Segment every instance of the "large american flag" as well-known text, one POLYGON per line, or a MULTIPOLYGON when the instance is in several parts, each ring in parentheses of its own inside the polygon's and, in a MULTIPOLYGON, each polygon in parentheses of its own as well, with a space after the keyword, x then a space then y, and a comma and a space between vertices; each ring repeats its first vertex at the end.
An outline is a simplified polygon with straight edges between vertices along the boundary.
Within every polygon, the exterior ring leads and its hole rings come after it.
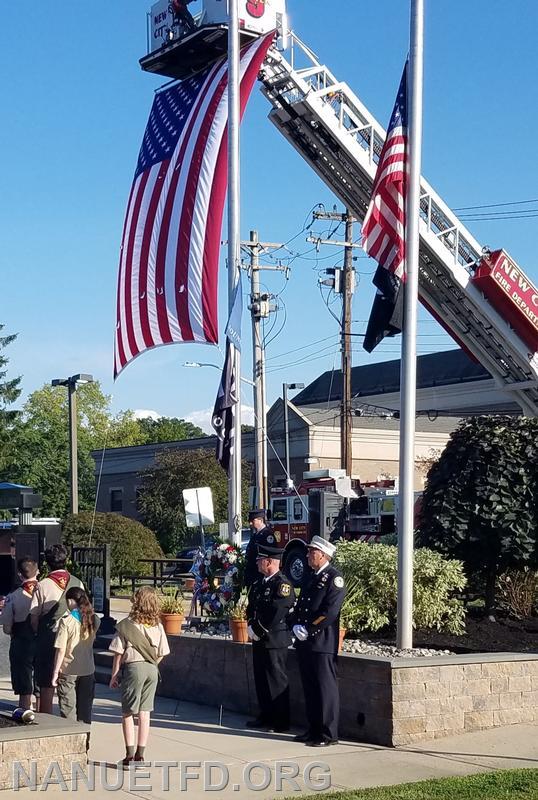
MULTIPOLYGON (((228 80, 227 59, 220 59, 205 70, 156 94, 145 133, 128 202, 121 245, 117 297, 117 315, 115 339, 114 378, 143 351, 162 345, 178 342, 216 343, 218 339, 217 288, 219 251, 224 203, 227 185, 227 158, 228 80)), ((241 115, 274 35, 272 32, 246 46, 240 54, 241 115)))
POLYGON ((369 353, 386 336, 392 336, 401 332, 403 325, 403 297, 402 284, 405 280, 405 225, 406 213, 408 124, 407 105, 407 82, 408 64, 406 63, 378 165, 370 202, 362 227, 362 245, 366 253, 376 260, 379 265, 372 281, 377 289, 363 345, 369 353))

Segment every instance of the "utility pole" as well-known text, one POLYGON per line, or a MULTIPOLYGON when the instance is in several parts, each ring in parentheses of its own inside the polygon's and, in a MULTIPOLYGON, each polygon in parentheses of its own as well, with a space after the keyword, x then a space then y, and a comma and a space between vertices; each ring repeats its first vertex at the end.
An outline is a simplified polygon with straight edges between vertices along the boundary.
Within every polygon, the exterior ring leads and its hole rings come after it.
POLYGON ((255 506, 262 508, 268 508, 268 469, 266 421, 265 355, 261 325, 262 319, 267 318, 273 309, 270 303, 270 295, 260 292, 260 270, 267 270, 286 271, 287 267, 280 265, 260 267, 259 258, 261 253, 268 249, 277 249, 281 247, 280 243, 259 242, 258 232, 252 229, 249 241, 241 242, 241 246, 249 251, 250 257, 249 265, 251 282, 250 306, 252 326, 253 375, 254 417, 255 439, 255 473, 256 491, 255 506))
POLYGON ((354 219, 348 210, 344 214, 333 212, 314 212, 314 218, 318 219, 345 222, 345 241, 335 241, 331 239, 320 239, 312 235, 308 236, 308 241, 317 244, 336 245, 344 247, 344 268, 331 268, 326 271, 331 277, 320 282, 325 285, 329 285, 342 296, 341 339, 342 394, 340 406, 341 414, 340 424, 341 446, 341 468, 351 477, 353 460, 352 449, 351 371, 352 367, 351 331, 352 299, 355 287, 355 276, 353 266, 353 249, 360 246, 353 243, 353 227, 354 219))
POLYGON ((351 398, 351 375, 352 361, 351 338, 351 320, 352 298, 354 287, 353 256, 352 240, 353 236, 353 218, 348 211, 345 217, 346 230, 345 235, 346 244, 344 254, 343 292, 342 335, 342 375, 343 379, 342 388, 341 417, 341 465, 348 476, 352 477, 352 421, 351 398))

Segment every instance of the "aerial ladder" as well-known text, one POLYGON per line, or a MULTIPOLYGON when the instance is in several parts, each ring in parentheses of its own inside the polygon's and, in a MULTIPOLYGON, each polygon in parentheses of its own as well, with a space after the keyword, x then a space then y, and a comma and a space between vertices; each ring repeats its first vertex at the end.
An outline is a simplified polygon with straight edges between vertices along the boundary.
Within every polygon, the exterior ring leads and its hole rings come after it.
MULTIPOLYGON (((421 302, 467 353, 486 367, 498 387, 508 392, 526 415, 538 416, 538 290, 507 254, 499 250, 493 253, 481 246, 427 182, 421 177, 419 291, 421 302)), ((286 47, 287 58, 276 46, 271 49, 260 76, 263 93, 271 105, 269 119, 359 221, 363 221, 369 202, 377 166, 386 132, 346 83, 338 81, 307 45, 290 31, 278 41, 286 47)), ((183 78, 202 61, 210 46, 216 56, 225 52, 225 23, 212 18, 200 21, 200 32, 190 33, 184 41, 168 41, 140 61, 144 69, 172 77, 183 78)), ((285 27, 284 0, 274 0, 282 21, 285 27)), ((246 25, 241 37, 255 35, 246 25)), ((205 0, 206 13, 214 0, 205 0)))
MULTIPOLYGON (((524 339, 488 299, 475 278, 477 270, 486 268, 492 257, 503 257, 484 249, 422 177, 421 182, 420 223, 419 297, 425 306, 463 348, 487 368, 499 387, 510 392, 525 414, 536 416, 538 412, 538 355, 532 333, 524 339)), ((369 202, 378 161, 385 137, 385 131, 346 84, 337 80, 308 47, 292 33, 290 37, 290 61, 273 48, 261 74, 262 90, 272 106, 269 119, 360 222, 364 218, 369 202)), ((515 269, 526 280, 520 269, 509 259, 507 271, 515 269)), ((531 294, 537 304, 534 310, 538 315, 538 296, 531 294)))

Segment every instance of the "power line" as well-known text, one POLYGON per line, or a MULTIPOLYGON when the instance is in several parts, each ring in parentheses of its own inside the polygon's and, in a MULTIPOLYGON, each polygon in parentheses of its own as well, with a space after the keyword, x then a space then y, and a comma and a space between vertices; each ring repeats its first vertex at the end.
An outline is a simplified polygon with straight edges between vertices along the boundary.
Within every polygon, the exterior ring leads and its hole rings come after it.
POLYGON ((491 208, 507 206, 514 205, 520 205, 533 203, 538 201, 538 199, 533 199, 531 200, 526 200, 488 204, 474 205, 476 206, 458 207, 452 209, 455 211, 473 210, 483 208, 491 208))

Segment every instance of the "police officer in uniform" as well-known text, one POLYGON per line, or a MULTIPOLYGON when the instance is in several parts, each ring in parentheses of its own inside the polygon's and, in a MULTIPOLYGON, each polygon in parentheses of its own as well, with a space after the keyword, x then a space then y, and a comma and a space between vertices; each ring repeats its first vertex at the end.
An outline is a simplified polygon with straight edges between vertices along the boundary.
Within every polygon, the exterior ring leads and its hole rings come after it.
POLYGON ((275 547, 276 541, 274 533, 271 528, 267 526, 266 519, 266 511, 263 509, 258 509, 249 512, 249 524, 251 528, 251 536, 246 548, 245 561, 244 586, 248 588, 257 580, 259 573, 257 564, 258 546, 262 545, 270 547, 275 547))
POLYGON ((283 550, 259 544, 257 558, 258 577, 250 588, 247 609, 248 631, 252 644, 253 669, 260 714, 255 720, 247 723, 247 727, 283 732, 289 730, 289 687, 286 666, 288 648, 291 643, 291 636, 286 618, 295 601, 295 597, 292 585, 280 571, 280 560, 283 550))
POLYGON ((294 739, 316 748, 338 743, 339 699, 337 676, 337 657, 339 642, 339 614, 345 595, 343 575, 330 563, 336 549, 334 545, 318 536, 314 536, 308 546, 308 561, 312 574, 302 589, 294 609, 288 619, 293 631, 305 701, 308 729, 304 734, 298 736, 294 739))

